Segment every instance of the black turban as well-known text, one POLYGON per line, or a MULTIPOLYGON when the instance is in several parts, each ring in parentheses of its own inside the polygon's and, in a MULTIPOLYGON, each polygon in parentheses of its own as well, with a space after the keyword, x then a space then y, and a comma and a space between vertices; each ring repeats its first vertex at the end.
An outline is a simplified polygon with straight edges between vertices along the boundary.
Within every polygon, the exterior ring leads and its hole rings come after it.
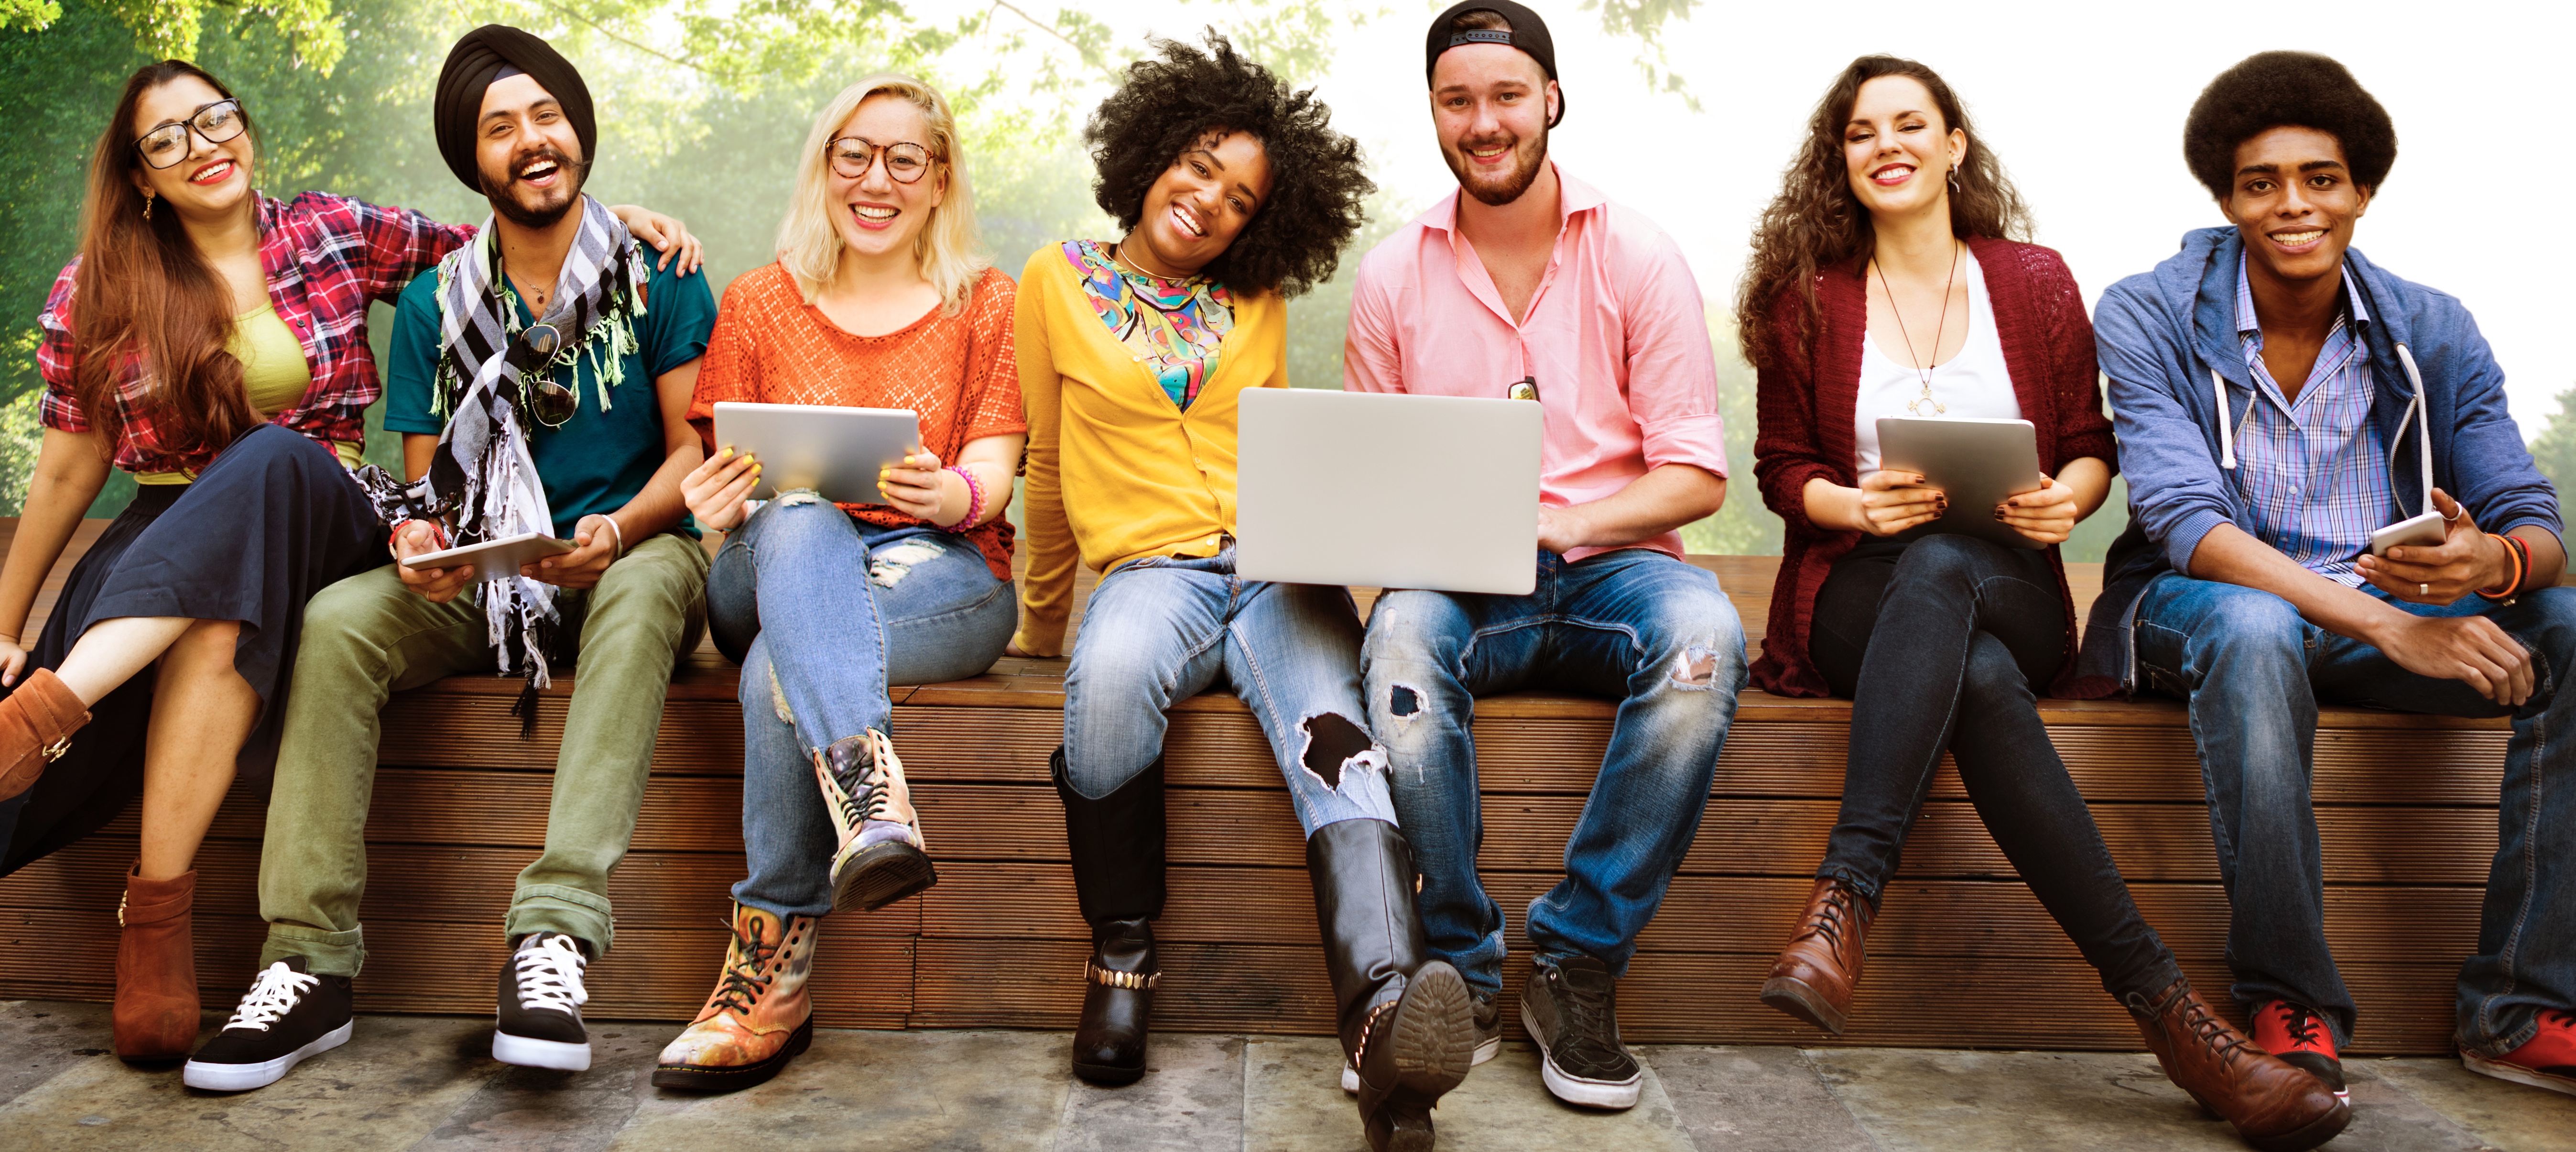
POLYGON ((527 74, 556 99, 577 135, 585 166, 594 160, 597 135, 591 97, 577 69, 540 37, 513 27, 491 23, 465 34, 453 47, 440 73, 434 97, 434 132, 440 152, 457 178, 479 193, 484 191, 476 160, 477 126, 486 89, 508 69, 527 74))

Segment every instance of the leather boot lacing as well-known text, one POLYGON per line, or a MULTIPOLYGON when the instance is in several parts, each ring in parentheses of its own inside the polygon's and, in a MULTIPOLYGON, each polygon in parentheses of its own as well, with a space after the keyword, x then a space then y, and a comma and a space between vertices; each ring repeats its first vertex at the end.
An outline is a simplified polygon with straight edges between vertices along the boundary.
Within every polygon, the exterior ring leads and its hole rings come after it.
POLYGON ((756 935, 761 918, 757 916, 748 916, 727 925, 735 937, 721 981, 711 1000, 711 1005, 749 1017, 758 1000, 767 993, 774 977, 767 971, 770 962, 784 942, 784 924, 781 945, 766 945, 756 935))
POLYGON ((1853 889, 1846 883, 1837 880, 1829 889, 1824 903, 1798 938, 1821 937, 1829 949, 1838 953, 1847 923, 1866 925, 1866 918, 1856 906, 1853 889))

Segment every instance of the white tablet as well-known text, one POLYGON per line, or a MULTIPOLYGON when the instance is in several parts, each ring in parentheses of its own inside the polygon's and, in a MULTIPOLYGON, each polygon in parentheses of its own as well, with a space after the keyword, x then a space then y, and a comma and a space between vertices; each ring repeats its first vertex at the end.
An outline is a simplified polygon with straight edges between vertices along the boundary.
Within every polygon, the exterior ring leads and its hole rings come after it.
POLYGON ((437 569, 469 564, 475 565, 478 578, 515 573, 521 566, 574 551, 575 544, 538 532, 528 532, 481 543, 416 555, 402 562, 405 567, 417 570, 437 569))
POLYGON ((755 454, 763 470, 762 480, 750 497, 764 500, 783 490, 814 489, 831 502, 849 504, 882 504, 888 501, 877 486, 881 470, 899 464, 921 441, 916 412, 826 405, 769 404, 725 401, 714 405, 714 439, 719 448, 729 445, 738 453, 755 454))
POLYGON ((1949 511, 1940 519, 1898 535, 1903 540, 1941 532, 1970 535, 2011 547, 2038 549, 2046 547, 1994 518, 1993 509, 2010 496, 2042 489, 2048 481, 2039 468, 2032 422, 2016 419, 1890 417, 1877 420, 1882 469, 1917 472, 1949 496, 1949 511))

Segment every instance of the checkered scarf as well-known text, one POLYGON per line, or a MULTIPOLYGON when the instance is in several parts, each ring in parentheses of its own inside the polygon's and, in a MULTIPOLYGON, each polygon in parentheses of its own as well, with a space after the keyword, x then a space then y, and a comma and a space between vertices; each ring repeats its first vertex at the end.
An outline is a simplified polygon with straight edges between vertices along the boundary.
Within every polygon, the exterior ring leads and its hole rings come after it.
MULTIPOLYGON (((426 476, 409 486, 370 465, 358 477, 386 524, 427 518, 449 523, 455 547, 554 528, 551 511, 530 450, 533 426, 525 405, 533 387, 557 370, 589 358, 601 409, 609 408, 609 389, 622 379, 622 357, 636 348, 634 321, 645 313, 643 286, 650 270, 624 225, 594 199, 582 197, 582 224, 564 261, 549 310, 539 321, 562 335, 551 351, 534 345, 511 326, 516 314, 503 292, 497 233, 488 217, 476 241, 451 253, 437 265, 441 344, 433 403, 449 418, 426 476)), ((498 672, 528 677, 525 720, 533 721, 533 692, 551 684, 547 661, 558 622, 553 586, 505 571, 481 573, 482 596, 498 672)))

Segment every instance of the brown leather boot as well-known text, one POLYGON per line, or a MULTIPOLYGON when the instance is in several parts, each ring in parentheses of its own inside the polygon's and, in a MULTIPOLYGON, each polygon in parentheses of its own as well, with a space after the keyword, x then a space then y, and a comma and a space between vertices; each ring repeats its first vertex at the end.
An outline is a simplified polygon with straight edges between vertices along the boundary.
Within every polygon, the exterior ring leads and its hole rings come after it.
POLYGON ((115 998, 112 1010, 113 1043, 119 1057, 130 1060, 165 1060, 189 1056, 198 1031, 200 1008, 192 942, 193 871, 169 880, 145 880, 130 869, 119 915, 122 928, 117 957, 115 998))
POLYGON ((2126 1003, 2147 1043, 2170 1080, 2190 1094, 2205 1109, 2229 1121, 2250 1145, 2265 1152, 2302 1152, 2334 1138, 2350 1121, 2349 1107, 2318 1077, 2261 1050, 2218 1015, 2182 978, 2159 993, 2153 1003, 2133 992, 2126 1003))
POLYGON ((1790 944, 1778 955, 1761 992, 1762 1002, 1838 1036, 1846 1026, 1853 993, 1864 969, 1864 934, 1874 914, 1874 906, 1848 883, 1839 879, 1818 879, 1812 889, 1808 908, 1790 944))
POLYGON ((0 699, 0 802, 17 796, 32 786, 50 762, 64 754, 69 736, 91 719, 84 704, 50 669, 32 669, 6 699, 0 699))

